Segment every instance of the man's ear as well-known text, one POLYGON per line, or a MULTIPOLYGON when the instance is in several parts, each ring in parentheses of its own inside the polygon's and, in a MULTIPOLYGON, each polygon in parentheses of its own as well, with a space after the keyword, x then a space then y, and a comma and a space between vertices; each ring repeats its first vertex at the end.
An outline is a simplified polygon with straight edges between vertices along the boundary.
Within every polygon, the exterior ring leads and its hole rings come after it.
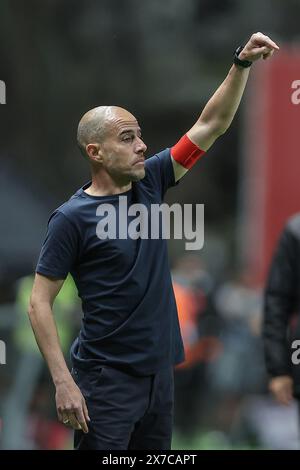
POLYGON ((101 163, 103 162, 103 157, 100 144, 96 143, 91 143, 86 145, 86 151, 89 158, 91 160, 94 162, 101 163))

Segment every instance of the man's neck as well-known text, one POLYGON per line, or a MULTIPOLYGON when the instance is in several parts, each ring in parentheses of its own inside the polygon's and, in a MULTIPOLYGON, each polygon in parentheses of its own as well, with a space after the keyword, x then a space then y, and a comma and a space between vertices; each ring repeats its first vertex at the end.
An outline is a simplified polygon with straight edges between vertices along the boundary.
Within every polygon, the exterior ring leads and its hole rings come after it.
POLYGON ((83 191, 92 196, 100 196, 115 195, 126 192, 130 190, 132 186, 132 182, 122 183, 118 183, 110 178, 106 178, 103 174, 101 176, 96 175, 92 175, 92 182, 90 186, 83 191))

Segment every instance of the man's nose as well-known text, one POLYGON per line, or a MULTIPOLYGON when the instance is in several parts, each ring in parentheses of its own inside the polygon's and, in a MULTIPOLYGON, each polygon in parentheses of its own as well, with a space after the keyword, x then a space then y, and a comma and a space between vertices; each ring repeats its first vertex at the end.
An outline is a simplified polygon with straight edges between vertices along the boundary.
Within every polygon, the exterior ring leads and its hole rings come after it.
POLYGON ((144 143, 142 139, 138 138, 137 146, 136 147, 136 151, 137 153, 141 152, 145 153, 147 149, 147 147, 145 143, 144 143))

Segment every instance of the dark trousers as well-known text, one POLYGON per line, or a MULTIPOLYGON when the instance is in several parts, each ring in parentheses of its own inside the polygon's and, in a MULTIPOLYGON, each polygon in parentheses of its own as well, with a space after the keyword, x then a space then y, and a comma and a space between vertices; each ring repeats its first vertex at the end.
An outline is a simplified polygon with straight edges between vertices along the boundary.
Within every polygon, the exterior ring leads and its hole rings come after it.
POLYGON ((91 421, 89 425, 89 431, 86 435, 81 431, 75 431, 74 442, 75 449, 82 450, 94 449, 101 450, 134 450, 138 449, 147 450, 169 450, 171 446, 173 419, 174 388, 173 367, 169 367, 160 371, 153 375, 142 377, 133 376, 110 367, 105 366, 100 369, 94 369, 90 371, 82 371, 78 369, 73 369, 72 374, 86 401, 91 421))

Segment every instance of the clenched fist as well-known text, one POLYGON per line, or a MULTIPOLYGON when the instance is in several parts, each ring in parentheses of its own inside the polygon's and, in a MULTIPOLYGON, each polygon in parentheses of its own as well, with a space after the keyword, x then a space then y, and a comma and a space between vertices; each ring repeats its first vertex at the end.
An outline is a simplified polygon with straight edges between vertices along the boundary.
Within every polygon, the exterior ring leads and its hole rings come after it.
POLYGON ((267 36, 260 32, 256 32, 258 33, 253 34, 240 53, 238 57, 241 60, 247 60, 253 62, 261 58, 266 59, 272 56, 275 51, 279 50, 279 46, 272 40, 267 36))

